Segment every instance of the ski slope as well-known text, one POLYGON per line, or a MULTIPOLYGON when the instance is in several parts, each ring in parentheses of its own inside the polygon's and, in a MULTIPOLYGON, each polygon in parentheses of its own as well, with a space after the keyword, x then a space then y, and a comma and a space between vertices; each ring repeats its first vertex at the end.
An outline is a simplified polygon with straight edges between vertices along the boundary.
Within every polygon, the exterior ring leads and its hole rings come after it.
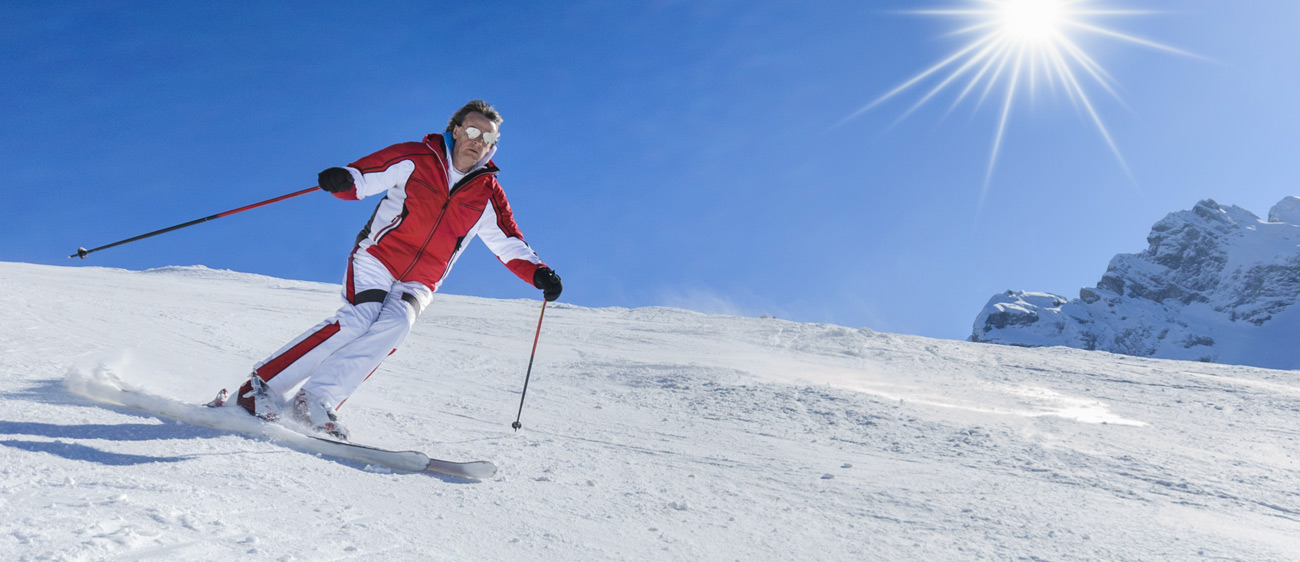
POLYGON ((501 467, 496 477, 479 481, 400 473, 304 452, 238 433, 171 422, 81 398, 68 385, 107 375, 172 399, 198 404, 239 383, 255 362, 334 311, 338 287, 193 267, 141 271, 0 264, 0 560, 177 560, 1300 560, 1300 377, 1293 371, 1146 359, 1061 348, 1027 349, 887 334, 828 325, 708 315, 673 309, 591 309, 558 303, 548 308, 519 433, 511 430, 541 301, 506 301, 439 294, 406 343, 340 411, 357 442, 457 460, 487 459, 501 467))

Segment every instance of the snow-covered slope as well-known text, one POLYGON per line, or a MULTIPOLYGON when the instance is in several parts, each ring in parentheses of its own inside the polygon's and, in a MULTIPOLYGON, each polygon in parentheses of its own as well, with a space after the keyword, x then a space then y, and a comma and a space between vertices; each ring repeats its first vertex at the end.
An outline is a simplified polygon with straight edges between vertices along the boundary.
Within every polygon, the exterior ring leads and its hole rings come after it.
POLYGON ((1290 369, 1300 368, 1300 346, 1295 345, 1300 326, 1300 224, 1300 197, 1288 197, 1272 208, 1267 222, 1240 207, 1220 205, 1211 199, 1199 202, 1192 210, 1173 213, 1156 223, 1148 237, 1149 248, 1141 253, 1115 255, 1097 287, 1083 288, 1077 300, 1046 293, 1010 291, 993 296, 976 319, 971 341, 1028 346, 1059 345, 1134 355, 1290 369))
POLYGON ((102 371, 176 399, 199 403, 240 380, 255 361, 334 310, 336 287, 197 268, 173 268, 145 272, 0 263, 0 557, 6 560, 620 560, 1296 560, 1300 549, 1300 383, 1293 372, 1140 358, 1062 348, 1033 349, 936 340, 777 320, 711 316, 670 309, 589 309, 560 304, 548 309, 520 433, 511 430, 540 302, 439 296, 404 347, 350 400, 342 411, 358 442, 421 450, 449 459, 493 459, 502 469, 495 478, 476 482, 378 471, 228 432, 174 423, 78 398, 65 382, 102 371))

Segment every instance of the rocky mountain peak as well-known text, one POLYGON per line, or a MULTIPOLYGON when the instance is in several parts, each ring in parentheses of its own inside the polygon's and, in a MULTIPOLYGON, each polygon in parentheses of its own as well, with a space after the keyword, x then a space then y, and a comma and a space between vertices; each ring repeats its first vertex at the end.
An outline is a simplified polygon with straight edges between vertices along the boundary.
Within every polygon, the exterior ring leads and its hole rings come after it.
POLYGON ((1300 197, 1287 197, 1270 210, 1268 222, 1240 207, 1222 205, 1210 198, 1199 202, 1191 209, 1172 213, 1154 224, 1147 238, 1148 248, 1140 253, 1115 255, 1096 287, 1083 287, 1077 300, 1040 292, 1010 291, 993 296, 976 319, 971 341, 1030 346, 1060 345, 1136 355, 1224 362, 1283 368, 1300 368, 1300 348, 1277 339, 1293 340, 1300 327, 1300 239, 1300 197))

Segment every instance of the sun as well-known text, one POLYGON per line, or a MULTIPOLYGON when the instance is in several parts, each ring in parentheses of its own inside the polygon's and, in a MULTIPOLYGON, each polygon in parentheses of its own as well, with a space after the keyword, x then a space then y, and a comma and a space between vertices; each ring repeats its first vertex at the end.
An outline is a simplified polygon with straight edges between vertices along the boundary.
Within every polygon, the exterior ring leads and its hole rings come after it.
POLYGON ((1008 0, 1000 5, 997 14, 999 26, 1008 37, 1023 42, 1038 42, 1049 41, 1059 30, 1066 14, 1063 0, 1008 0))
POLYGON ((1096 0, 965 0, 963 7, 914 10, 903 13, 957 19, 962 23, 951 35, 974 37, 969 42, 949 56, 844 118, 837 126, 844 124, 888 100, 927 81, 939 81, 897 119, 896 124, 942 92, 959 89, 949 111, 969 99, 978 98, 977 107, 981 106, 994 91, 1001 91, 1001 107, 980 197, 981 207, 994 170, 1013 107, 1027 88, 1030 98, 1035 95, 1041 82, 1047 82, 1056 91, 1065 93, 1072 105, 1094 125, 1129 178, 1136 183, 1115 141, 1106 127, 1085 85, 1100 89, 1119 100, 1116 81, 1083 47, 1080 37, 1093 36, 1191 57, 1196 55, 1105 27, 1102 22, 1116 18, 1155 14, 1151 11, 1099 7, 1096 0))

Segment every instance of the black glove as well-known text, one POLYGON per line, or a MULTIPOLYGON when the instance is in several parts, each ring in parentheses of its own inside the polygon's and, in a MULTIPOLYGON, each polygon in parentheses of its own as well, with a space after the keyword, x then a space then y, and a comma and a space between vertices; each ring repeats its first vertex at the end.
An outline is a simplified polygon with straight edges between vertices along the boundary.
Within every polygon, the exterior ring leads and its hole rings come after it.
POLYGON ((534 275, 533 283, 535 287, 542 290, 546 301, 554 301, 558 299, 562 291, 562 285, 561 278, 554 271, 547 267, 543 266, 538 269, 534 275))
POLYGON ((331 193, 337 193, 347 191, 353 189, 355 185, 353 178, 350 172, 344 168, 338 167, 332 167, 323 171, 318 174, 318 184, 321 189, 331 193))

